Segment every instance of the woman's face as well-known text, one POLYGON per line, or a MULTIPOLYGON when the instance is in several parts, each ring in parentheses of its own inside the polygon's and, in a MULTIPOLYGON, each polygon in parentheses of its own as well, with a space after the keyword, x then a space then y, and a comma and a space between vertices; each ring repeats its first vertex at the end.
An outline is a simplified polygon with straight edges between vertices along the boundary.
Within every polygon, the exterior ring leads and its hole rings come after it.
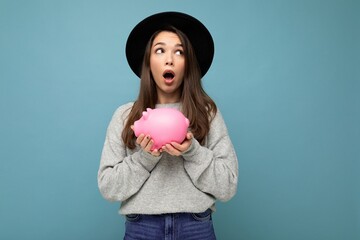
POLYGON ((156 84, 157 90, 158 99, 158 103, 170 103, 179 102, 181 94, 181 89, 180 87, 183 81, 185 68, 185 57, 183 53, 183 46, 177 34, 172 32, 166 31, 162 31, 155 37, 151 47, 150 62, 150 68, 151 72, 156 84))

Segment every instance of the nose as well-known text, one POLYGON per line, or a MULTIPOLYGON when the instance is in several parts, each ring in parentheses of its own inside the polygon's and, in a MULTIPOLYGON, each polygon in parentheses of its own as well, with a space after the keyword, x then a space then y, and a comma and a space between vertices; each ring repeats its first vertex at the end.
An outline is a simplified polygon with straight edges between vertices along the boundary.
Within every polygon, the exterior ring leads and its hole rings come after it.
POLYGON ((166 56, 166 60, 165 64, 168 65, 172 66, 174 64, 173 61, 173 57, 171 53, 168 53, 166 56))

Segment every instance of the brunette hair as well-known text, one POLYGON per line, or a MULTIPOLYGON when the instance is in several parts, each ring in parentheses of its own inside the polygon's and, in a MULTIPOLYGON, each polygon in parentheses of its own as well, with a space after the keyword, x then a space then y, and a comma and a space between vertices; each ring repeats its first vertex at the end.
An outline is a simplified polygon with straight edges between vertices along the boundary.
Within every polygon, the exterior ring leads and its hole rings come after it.
POLYGON ((182 112, 190 120, 190 129, 196 139, 203 145, 210 128, 210 124, 217 111, 216 103, 207 95, 202 86, 201 79, 201 71, 193 48, 188 38, 184 33, 172 26, 167 26, 154 33, 150 39, 146 47, 142 64, 140 88, 138 98, 134 103, 126 121, 122 134, 122 138, 126 146, 131 149, 135 149, 135 141, 136 139, 133 131, 130 127, 137 120, 141 117, 142 113, 147 108, 155 108, 157 101, 157 97, 156 84, 152 76, 150 68, 150 60, 151 48, 153 41, 158 34, 163 31, 169 31, 178 35, 182 44, 185 58, 185 66, 184 79, 182 84, 180 87, 182 91, 180 101, 182 104, 182 112))

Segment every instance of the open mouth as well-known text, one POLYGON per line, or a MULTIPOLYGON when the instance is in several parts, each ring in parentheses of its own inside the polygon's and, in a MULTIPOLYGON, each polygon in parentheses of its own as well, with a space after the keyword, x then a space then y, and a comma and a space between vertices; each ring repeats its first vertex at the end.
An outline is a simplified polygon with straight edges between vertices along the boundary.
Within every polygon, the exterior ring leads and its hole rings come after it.
POLYGON ((166 81, 172 81, 174 79, 175 75, 175 74, 174 72, 170 70, 166 70, 165 72, 164 70, 163 76, 166 81))

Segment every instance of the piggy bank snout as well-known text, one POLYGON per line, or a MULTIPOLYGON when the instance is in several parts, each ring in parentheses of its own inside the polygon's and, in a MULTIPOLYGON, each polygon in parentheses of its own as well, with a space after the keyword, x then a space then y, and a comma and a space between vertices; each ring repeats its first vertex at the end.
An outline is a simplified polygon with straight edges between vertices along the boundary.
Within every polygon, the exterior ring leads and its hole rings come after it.
POLYGON ((188 118, 185 118, 185 123, 186 127, 189 127, 190 123, 190 122, 188 118))
POLYGON ((140 124, 141 119, 140 119, 136 121, 135 121, 133 125, 134 125, 134 126, 133 130, 136 137, 138 137, 140 135, 141 127, 140 128, 141 122, 140 124))

